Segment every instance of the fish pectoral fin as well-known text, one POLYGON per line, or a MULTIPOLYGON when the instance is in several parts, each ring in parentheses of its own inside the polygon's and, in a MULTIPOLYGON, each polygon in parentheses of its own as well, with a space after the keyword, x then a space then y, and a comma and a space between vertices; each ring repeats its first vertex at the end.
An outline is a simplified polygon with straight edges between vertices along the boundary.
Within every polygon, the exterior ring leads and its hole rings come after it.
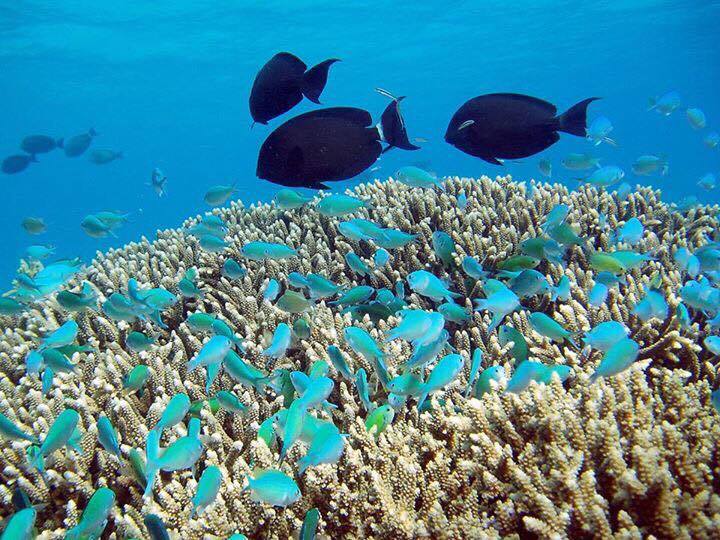
POLYGON ((494 157, 486 156, 480 156, 480 158, 487 162, 488 162, 495 165, 504 166, 504 162, 494 157))

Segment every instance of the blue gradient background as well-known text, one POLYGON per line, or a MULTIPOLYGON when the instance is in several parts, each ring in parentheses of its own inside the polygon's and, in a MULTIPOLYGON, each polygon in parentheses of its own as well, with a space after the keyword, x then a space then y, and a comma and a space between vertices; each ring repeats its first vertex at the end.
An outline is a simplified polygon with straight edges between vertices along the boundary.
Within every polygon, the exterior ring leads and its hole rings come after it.
POLYGON ((538 178, 537 160, 544 156, 554 163, 554 179, 574 186, 573 173, 562 169, 559 162, 570 151, 592 151, 589 142, 568 135, 544 154, 498 168, 463 154, 442 141, 449 118, 464 101, 479 94, 506 91, 525 93, 549 100, 563 110, 583 98, 600 95, 605 99, 591 106, 591 117, 603 114, 612 120, 620 147, 596 149, 605 164, 617 164, 628 170, 628 181, 658 186, 669 200, 692 194, 713 203, 719 195, 702 191, 694 184, 705 172, 719 172, 720 151, 706 149, 701 140, 711 127, 720 131, 720 56, 717 45, 720 2, 645 1, 611 2, 538 1, 432 2, 305 2, 125 1, 26 1, 0 2, 0 120, 0 158, 16 152, 22 136, 37 133, 68 137, 94 127, 100 134, 94 145, 124 151, 125 159, 101 167, 86 158, 67 159, 61 151, 39 156, 41 162, 16 175, 2 175, 0 288, 7 289, 25 247, 32 243, 54 243, 59 257, 80 256, 89 262, 94 253, 180 224, 186 217, 208 209, 201 197, 212 184, 238 182, 238 197, 247 203, 270 199, 279 187, 254 178, 256 155, 263 138, 284 119, 310 108, 307 100, 285 117, 251 130, 247 99, 256 70, 276 52, 289 50, 311 65, 333 56, 344 60, 332 68, 323 104, 363 106, 377 118, 388 101, 373 91, 376 85, 408 97, 403 106, 411 137, 428 138, 420 152, 393 151, 383 156, 377 176, 388 175, 400 165, 421 162, 441 175, 511 174, 518 179, 538 178), (686 105, 702 107, 710 127, 702 132, 691 130, 683 110, 668 118, 646 111, 648 97, 677 89, 686 105), (120 239, 91 239, 78 226, 84 215, 108 208, 132 212, 132 222, 118 231, 120 239), (629 164, 642 153, 666 153, 670 161, 670 175, 661 179, 633 178, 629 164), (168 197, 160 199, 146 185, 153 167, 160 167, 168 177, 168 197), (19 226, 22 217, 43 216, 50 226, 46 234, 30 238, 19 226))

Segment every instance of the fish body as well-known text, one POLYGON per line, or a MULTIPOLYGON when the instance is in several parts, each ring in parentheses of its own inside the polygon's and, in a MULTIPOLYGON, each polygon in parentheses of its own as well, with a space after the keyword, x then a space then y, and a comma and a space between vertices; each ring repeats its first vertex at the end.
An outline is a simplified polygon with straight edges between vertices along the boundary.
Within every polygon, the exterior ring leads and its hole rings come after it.
POLYGON ((21 227, 29 234, 34 235, 38 235, 43 233, 47 231, 47 226, 42 218, 32 217, 25 217, 21 222, 21 227))
POLYGON ((435 301, 440 301, 444 300, 451 303, 455 298, 460 298, 461 294, 451 292, 439 278, 430 272, 423 270, 418 270, 411 273, 406 277, 409 285, 416 293, 429 298, 435 301))
POLYGON ((681 106, 681 96, 675 91, 671 91, 659 97, 650 98, 650 105, 648 110, 653 110, 664 116, 669 116, 677 109, 681 106))
POLYGON ((521 271, 518 275, 512 278, 508 283, 509 288, 521 299, 543 294, 550 291, 551 287, 545 275, 533 269, 526 269, 521 271))
POLYGON ((170 536, 164 523, 160 517, 155 514, 148 514, 143 517, 143 522, 147 530, 151 540, 170 540, 170 536))
POLYGON ((38 260, 43 260, 47 258, 55 253, 55 249, 53 246, 37 245, 32 245, 26 248, 25 253, 27 257, 38 260))
POLYGON ((77 323, 73 320, 69 320, 52 332, 42 340, 42 344, 40 349, 52 348, 56 348, 72 344, 76 339, 79 328, 77 323))
POLYGON ((237 396, 227 391, 217 391, 216 397, 221 408, 233 413, 244 413, 247 408, 240 400, 237 396))
POLYGON ((4 529, 0 540, 31 540, 34 536, 33 531, 37 514, 36 509, 31 507, 20 510, 11 515, 6 521, 4 529))
POLYGON ((607 117, 601 116, 594 120, 586 130, 586 138, 593 143, 593 145, 597 146, 604 142, 613 146, 617 145, 614 140, 609 137, 610 134, 613 130, 613 126, 610 120, 607 117))
POLYGON ((394 176, 396 180, 411 187, 422 188, 431 188, 438 187, 442 190, 442 180, 437 178, 435 175, 416 166, 405 166, 397 170, 394 176))
POLYGON ((172 472, 192 468, 201 456, 203 447, 199 437, 200 427, 200 419, 191 417, 188 427, 188 434, 176 440, 161 453, 159 446, 160 434, 156 429, 149 432, 146 439, 147 483, 144 495, 146 498, 151 494, 155 478, 158 471, 172 472))
POLYGON ((133 368, 123 381, 123 388, 131 392, 137 392, 139 396, 142 396, 144 386, 151 373, 147 365, 138 365, 133 368))
POLYGON ((597 98, 587 99, 577 104, 561 115, 557 115, 557 108, 548 102, 532 97, 518 94, 490 94, 476 97, 466 102, 453 116, 446 131, 445 141, 464 152, 494 164, 501 164, 501 159, 520 159, 540 152, 558 141, 560 131, 581 137, 585 136, 587 106, 597 98))
POLYGON ((248 486, 244 489, 252 491, 252 500, 280 507, 286 507, 291 505, 300 499, 302 495, 299 488, 293 479, 282 472, 278 470, 270 469, 266 470, 255 472, 255 478, 248 477, 248 486))
POLYGON ((230 279, 240 279, 246 276, 247 272, 235 259, 229 258, 224 261, 222 268, 222 275, 230 279))
POLYGON ((310 338, 312 331, 307 319, 301 318, 295 321, 292 326, 292 335, 301 340, 305 340, 310 338))
POLYGON ((149 350, 155 342, 155 339, 147 336, 140 332, 132 331, 127 337, 125 342, 128 347, 133 351, 138 353, 149 350))
POLYGON ((707 148, 712 149, 717 148, 720 144, 720 135, 716 132, 711 132, 703 139, 703 143, 707 148))
POLYGON ((467 312, 464 307, 454 303, 445 303, 438 306, 437 311, 448 321, 458 324, 462 324, 471 320, 472 318, 471 314, 467 312))
POLYGON ((545 159, 541 159, 538 163, 538 167, 542 175, 548 178, 552 178, 552 164, 549 160, 545 159))
POLYGON ((50 152, 62 145, 62 139, 58 139, 45 135, 31 135, 23 138, 19 147, 25 152, 31 155, 50 152))
POLYGON ((619 341, 606 351, 598 367, 591 377, 589 382, 593 382, 600 377, 608 377, 620 373, 632 365, 635 361, 639 353, 639 344, 630 338, 626 338, 619 341))
POLYGON ((204 196, 204 201, 211 206, 220 206, 226 203, 237 191, 236 184, 230 185, 216 185, 208 189, 204 196))
POLYGON ((519 297, 509 289, 504 287, 494 292, 484 299, 475 299, 475 308, 477 311, 486 310, 490 311, 493 315, 491 323, 487 330, 488 333, 492 332, 502 321, 505 316, 511 313, 520 307, 519 297))
POLYGON ((190 360, 187 365, 189 373, 198 367, 221 363, 229 351, 232 347, 232 341, 228 338, 224 336, 215 335, 209 341, 205 343, 197 355, 190 360))
POLYGON ((263 356, 268 356, 275 359, 279 359, 285 356, 287 350, 290 346, 292 335, 290 327, 285 323, 281 323, 277 326, 273 336, 272 341, 269 347, 262 351, 263 356))
POLYGON ((162 198, 166 193, 166 188, 167 178, 160 169, 156 167, 152 171, 149 185, 153 190, 157 196, 162 198))
POLYGON ((379 246, 386 249, 393 249, 400 248, 416 240, 417 235, 404 232, 400 230, 390 228, 386 228, 381 230, 378 236, 373 238, 373 241, 379 246))
POLYGON ((351 270, 361 276, 366 276, 370 274, 371 270, 369 267, 358 255, 351 251, 345 255, 345 260, 351 270))
POLYGON ((437 258, 440 259, 445 266, 451 266, 455 263, 453 257, 455 250, 455 244, 450 235, 442 231, 435 231, 433 234, 431 239, 434 252, 437 258))
POLYGON ((353 305, 362 303, 366 301, 375 293, 375 289, 370 286, 356 286, 346 292, 337 300, 328 303, 331 305, 353 305))
POLYGON ((0 414, 0 434, 4 438, 11 440, 21 441, 22 440, 31 442, 34 444, 38 444, 37 438, 26 433, 12 422, 8 417, 1 413, 0 414))
POLYGON ((317 508, 308 509, 302 524, 298 540, 316 540, 316 532, 320 515, 317 508))
POLYGON ((607 321, 597 325, 585 334, 583 340, 585 344, 595 349, 606 352, 614 345, 620 341, 627 338, 629 334, 629 329, 622 323, 614 321, 607 321))
POLYGON ((305 197, 296 191, 289 189, 281 189, 275 196, 275 201, 278 207, 284 210, 290 210, 300 208, 312 200, 312 197, 305 197))
POLYGON ((306 277, 308 291, 312 300, 316 300, 332 296, 338 292, 341 288, 341 287, 323 276, 315 273, 309 273, 306 277))
POLYGON ((299 115, 287 121, 272 132, 262 144, 258 158, 256 173, 259 178, 288 187, 304 187, 314 189, 327 189, 325 183, 351 178, 370 168, 384 151, 380 141, 385 141, 389 146, 412 150, 419 148, 409 142, 404 122, 399 112, 399 100, 393 99, 386 109, 377 128, 372 126, 372 118, 368 112, 357 108, 339 107, 316 110, 299 115))
POLYGON ((259 241, 254 241, 246 244, 241 248, 241 254, 246 258, 257 261, 270 260, 282 260, 288 258, 295 257, 298 255, 297 251, 283 244, 259 241))
POLYGON ((393 393, 400 396, 410 396, 417 397, 423 392, 424 382, 421 377, 410 372, 406 372, 395 377, 388 382, 388 390, 393 393))
POLYGON ((348 365, 342 352, 336 345, 330 345, 327 350, 330 361, 341 376, 342 375, 347 381, 353 381, 354 375, 352 371, 348 365))
POLYGON ((609 187, 619 182, 624 178, 625 174, 624 170, 619 167, 609 165, 598 168, 581 181, 592 185, 596 187, 609 187))
POLYGON ((0 316, 14 316, 19 315, 24 312, 27 308, 27 306, 11 298, 7 297, 0 297, 0 316))
POLYGON ((653 155, 641 155, 632 165, 632 170, 634 174, 641 176, 649 176, 658 173, 663 176, 667 175, 669 171, 668 162, 666 158, 653 155))
POLYGON ((8 174, 16 174, 23 171, 33 162, 37 162, 35 155, 16 154, 18 155, 12 155, 4 159, 0 167, 3 173, 8 174))
POLYGON ((363 367, 356 371, 354 382, 361 402, 366 411, 367 412, 371 412, 375 407, 369 396, 369 386, 366 373, 363 367))
POLYGON ((653 318, 657 318, 661 320, 665 320, 668 313, 668 304, 664 297, 660 292, 653 290, 648 290, 644 298, 636 304, 632 311, 632 313, 640 318, 643 322, 647 322, 653 318))
POLYGON ((533 312, 528 318, 531 325, 536 332, 554 341, 561 342, 566 340, 574 346, 578 346, 577 345, 572 338, 572 333, 567 330, 553 319, 544 313, 540 312, 533 312))
POLYGON ((570 153, 561 163, 566 169, 573 170, 587 170, 596 167, 600 167, 600 159, 587 154, 577 153, 570 153))
POLYGON ((720 336, 711 335, 706 337, 703 341, 703 343, 708 350, 713 354, 720 357, 720 336))
POLYGON ((258 72, 252 86, 249 99, 250 112, 254 122, 264 124, 290 110, 302 100, 303 96, 315 103, 319 103, 319 99, 325 87, 330 67, 340 59, 332 59, 326 60, 309 69, 297 56, 287 52, 282 52, 273 56, 258 72))
POLYGON ((216 466, 209 466, 203 472, 198 482, 195 494, 192 499, 193 509, 191 516, 202 514, 207 507, 213 504, 219 492, 223 482, 223 478, 221 470, 216 466))
POLYGON ((389 252, 384 248, 378 248, 373 255, 373 261, 375 268, 380 268, 385 266, 389 262, 391 257, 389 252))
POLYGON ((246 386, 255 388, 259 391, 265 387, 269 380, 265 373, 251 365, 245 362, 232 350, 230 350, 224 360, 224 364, 225 369, 230 376, 238 382, 246 386))
POLYGON ((641 221, 638 218, 634 217, 624 223, 622 227, 619 228, 614 238, 615 242, 623 242, 632 246, 636 244, 641 240, 644 233, 644 227, 641 221))
POLYGON ((395 415, 395 412, 392 406, 387 404, 376 408, 370 412, 366 418, 365 423, 366 430, 370 432, 375 429, 374 433, 376 437, 388 428, 387 427, 392 423, 395 415))
POLYGON ((570 367, 560 365, 550 366, 537 362, 526 360, 518 365, 510 380, 508 382, 505 391, 511 393, 519 393, 527 389, 532 381, 545 384, 550 382, 554 374, 557 374, 561 381, 566 380, 570 373, 570 367))
POLYGON ((111 511, 115 503, 115 493, 110 489, 105 487, 101 487, 93 494, 83 512, 79 522, 76 526, 66 532, 65 540, 82 540, 94 538, 99 538, 105 529, 111 511))
POLYGON ((342 194, 333 194, 323 198, 317 203, 316 208, 321 214, 330 217, 341 217, 353 213, 362 208, 369 206, 366 202, 358 198, 342 194))
POLYGON ((114 427, 108 417, 104 415, 101 415, 96 422, 96 426, 98 434, 98 440, 106 451, 115 455, 120 459, 122 456, 118 440, 117 433, 114 427))
POLYGON ((288 313, 298 314, 303 313, 313 308, 313 303, 302 294, 291 290, 286 290, 283 294, 277 301, 275 305, 277 308, 288 313))
POLYGON ((523 334, 513 327, 506 325, 500 326, 498 331, 499 343, 503 347, 512 341, 511 353, 517 364, 529 358, 529 349, 527 343, 523 334))
POLYGON ((491 366, 480 373, 475 384, 473 394, 475 398, 480 399, 485 394, 493 390, 493 388, 498 386, 505 381, 505 372, 502 366, 491 366))
POLYGON ((88 132, 76 135, 63 142, 59 146, 64 149, 65 155, 68 157, 77 157, 83 154, 89 147, 94 137, 97 136, 97 132, 91 128, 88 132))
POLYGON ((420 410, 428 395, 445 387, 455 380, 462 370, 464 364, 464 360, 462 356, 458 354, 450 354, 440 359, 429 375, 427 380, 424 384, 418 399, 417 409, 420 410))
POLYGON ((715 189, 717 185, 717 179, 715 174, 711 173, 707 173, 701 177, 697 183, 698 186, 707 191, 710 191, 715 189))
POLYGON ((54 420, 47 433, 31 466, 36 467, 40 463, 43 458, 47 457, 64 446, 69 445, 75 433, 76 428, 79 421, 79 415, 74 409, 65 409, 54 420))
POLYGON ((337 463, 343 453, 345 444, 345 437, 341 435, 334 425, 330 424, 321 428, 314 436, 307 452, 298 462, 298 475, 302 475, 309 467, 316 466, 323 464, 333 464, 337 463))
POLYGON ((279 293, 280 289, 280 285, 278 281, 274 279, 268 280, 268 282, 263 292, 263 299, 268 302, 273 302, 277 297, 279 293))
POLYGON ((162 435, 162 431, 175 425, 183 421, 190 408, 190 399, 187 394, 182 393, 178 393, 171 398, 165 408, 160 418, 153 429, 162 435))

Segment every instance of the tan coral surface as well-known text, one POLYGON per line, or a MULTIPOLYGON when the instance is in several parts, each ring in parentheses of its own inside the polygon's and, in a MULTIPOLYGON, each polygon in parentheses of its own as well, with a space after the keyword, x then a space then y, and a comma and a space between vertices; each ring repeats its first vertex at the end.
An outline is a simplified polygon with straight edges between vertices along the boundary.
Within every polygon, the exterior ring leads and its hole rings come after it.
MULTIPOLYGON (((701 245, 704 233, 718 229, 717 208, 699 207, 683 215, 661 202, 659 193, 643 187, 624 201, 588 186, 571 193, 561 185, 518 184, 508 178, 448 179, 444 191, 412 189, 393 181, 360 185, 354 192, 373 204, 355 215, 420 235, 420 240, 394 252, 392 263, 363 281, 347 271, 343 256, 351 249, 368 261, 375 247, 347 240, 336 231, 338 219, 321 216, 311 205, 288 212, 267 204, 245 208, 238 203, 214 212, 228 223, 231 246, 223 255, 203 252, 195 239, 179 230, 162 231, 155 242, 146 240, 100 255, 72 285, 86 278, 107 296, 134 277, 142 284, 174 290, 186 268, 199 267, 204 300, 185 300, 163 315, 170 328, 159 335, 159 345, 146 353, 129 353, 122 344, 131 327, 92 311, 77 315, 81 342, 96 346, 97 353, 79 354, 80 374, 60 375, 48 397, 42 397, 39 380, 25 375, 24 358, 42 333, 56 328, 69 317, 53 300, 44 301, 18 319, 0 318, 0 410, 24 429, 42 437, 59 411, 71 406, 81 413, 84 455, 59 451, 47 459, 47 481, 27 466, 24 443, 2 443, 0 458, 0 516, 11 512, 10 492, 17 483, 36 501, 48 502, 38 515, 39 538, 61 538, 64 530, 75 525, 93 490, 105 484, 118 496, 106 533, 111 538, 148 538, 141 518, 150 511, 162 516, 175 539, 225 538, 236 531, 253 538, 289 538, 298 531, 306 510, 317 506, 321 515, 319 531, 328 538, 469 538, 505 537, 574 538, 716 538, 720 529, 720 424, 709 395, 719 381, 717 361, 699 346, 703 328, 682 331, 674 318, 644 324, 629 312, 657 271, 672 309, 683 279, 671 260, 675 247, 701 245), (568 267, 541 266, 554 283, 564 273, 572 283, 572 298, 555 309, 554 317, 572 331, 585 331, 603 320, 625 321, 642 348, 638 365, 613 378, 587 382, 600 357, 553 343, 531 330, 524 310, 506 319, 527 336, 533 359, 570 365, 574 370, 568 382, 532 386, 520 395, 489 393, 480 400, 461 397, 470 363, 456 386, 433 397, 434 410, 420 414, 409 403, 377 440, 365 431, 364 414, 353 387, 336 376, 334 423, 350 437, 340 463, 312 468, 298 480, 303 499, 284 510, 253 502, 242 488, 250 468, 275 466, 278 453, 256 437, 258 424, 282 407, 282 397, 239 386, 225 373, 211 389, 234 389, 250 410, 243 416, 202 410, 204 452, 198 469, 216 463, 226 476, 219 498, 201 517, 188 519, 196 482, 190 471, 161 474, 153 500, 143 500, 141 490, 117 460, 98 445, 94 425, 100 412, 108 415, 120 434, 122 450, 143 449, 145 437, 173 393, 187 392, 193 400, 206 398, 202 369, 188 375, 185 365, 206 339, 183 323, 188 312, 205 311, 219 314, 248 342, 247 360, 265 370, 260 353, 278 323, 296 319, 262 301, 261 288, 270 277, 284 282, 289 271, 316 272, 344 285, 364 282, 388 289, 415 269, 443 272, 429 242, 433 230, 449 232, 457 244, 456 258, 473 254, 488 267, 517 251, 520 240, 539 234, 544 215, 559 201, 571 205, 570 222, 599 249, 610 249, 609 232, 631 216, 639 216, 647 229, 639 248, 657 259, 628 274, 628 286, 613 289, 602 308, 590 308, 586 297, 593 281, 584 250, 576 246, 567 254, 568 267), (239 248, 250 240, 277 241, 299 249, 300 257, 281 262, 247 262, 248 276, 232 283, 219 274, 225 255, 240 259, 239 248), (121 392, 123 377, 140 362, 153 369, 148 389, 141 398, 121 392), (469 205, 461 211, 455 199, 463 189, 469 205), (607 214, 609 229, 598 229, 599 212, 607 214)), ((334 343, 346 352, 352 367, 372 368, 345 347, 341 330, 353 322, 321 302, 309 314, 313 334, 273 367, 305 369, 334 343)), ((467 359, 477 346, 484 351, 484 367, 499 364, 511 375, 514 361, 495 333, 487 336, 488 314, 479 313, 464 327, 451 326, 451 342, 467 359)), ((409 345, 393 342, 384 346, 391 372, 410 355, 409 345)), ((454 289, 473 299, 480 291, 467 290, 462 272, 454 268, 447 276, 454 289)), ((282 469, 292 475, 304 448, 297 444, 282 469)), ((395 322, 360 323, 377 338, 395 322)), ((164 446, 185 432, 181 425, 163 436, 164 446)), ((431 303, 413 294, 408 297, 409 304, 430 309, 431 303)), ((536 310, 550 299, 526 302, 526 306, 536 310)))

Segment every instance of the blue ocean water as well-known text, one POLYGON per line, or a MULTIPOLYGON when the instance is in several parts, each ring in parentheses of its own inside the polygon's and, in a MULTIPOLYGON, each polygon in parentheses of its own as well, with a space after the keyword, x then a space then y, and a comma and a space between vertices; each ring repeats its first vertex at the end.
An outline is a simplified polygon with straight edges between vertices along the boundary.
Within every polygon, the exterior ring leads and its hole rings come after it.
POLYGON ((417 163, 442 175, 511 174, 518 179, 541 178, 536 164, 542 156, 554 164, 553 179, 574 186, 576 173, 562 169, 559 162, 567 153, 593 150, 587 141, 567 135, 545 153, 500 168, 463 154, 442 140, 448 121, 457 108, 472 96, 493 92, 522 92, 554 102, 561 111, 588 96, 604 98, 591 106, 590 118, 603 114, 613 121, 618 148, 602 146, 595 150, 605 164, 620 164, 628 173, 627 180, 661 188, 669 200, 695 194, 704 202, 716 202, 718 192, 705 192, 695 185, 702 174, 719 171, 720 150, 706 149, 701 140, 711 129, 720 129, 720 64, 717 49, 717 23, 720 19, 720 2, 638 0, 622 2, 520 1, 450 2, 216 2, 204 1, 118 2, 80 0, 51 2, 21 0, 0 5, 2 83, 0 87, 0 158, 17 152, 21 138, 36 132, 66 138, 93 128, 99 132, 93 146, 123 151, 124 159, 102 166, 89 162, 87 155, 71 159, 59 151, 39 156, 39 163, 16 175, 3 175, 2 247, 0 282, 7 289, 25 247, 33 242, 54 244, 60 257, 80 256, 88 262, 96 251, 120 245, 163 228, 177 227, 186 217, 209 209, 201 198, 210 185, 236 182, 243 202, 268 201, 280 187, 255 178, 256 153, 267 134, 288 117, 310 109, 308 100, 268 126, 251 126, 247 97, 257 70, 277 51, 291 51, 310 65, 334 56, 343 60, 333 67, 322 100, 324 104, 362 106, 378 117, 388 101, 373 90, 378 86, 407 97, 402 106, 410 135, 428 140, 417 153, 394 150, 384 155, 374 176, 385 178, 401 165, 417 163), (131 223, 118 230, 118 238, 92 239, 78 227, 84 215, 103 210, 131 212, 131 223), (637 156, 648 153, 668 155, 671 173, 663 178, 633 177, 629 166, 637 156), (684 107, 668 118, 646 110, 649 96, 678 90, 684 107), (47 234, 30 238, 18 225, 25 216, 42 216, 48 224, 47 234), (686 105, 704 109, 710 126, 700 133, 690 128, 684 113, 686 105), (160 198, 146 185, 155 166, 168 176, 168 197, 160 198))

